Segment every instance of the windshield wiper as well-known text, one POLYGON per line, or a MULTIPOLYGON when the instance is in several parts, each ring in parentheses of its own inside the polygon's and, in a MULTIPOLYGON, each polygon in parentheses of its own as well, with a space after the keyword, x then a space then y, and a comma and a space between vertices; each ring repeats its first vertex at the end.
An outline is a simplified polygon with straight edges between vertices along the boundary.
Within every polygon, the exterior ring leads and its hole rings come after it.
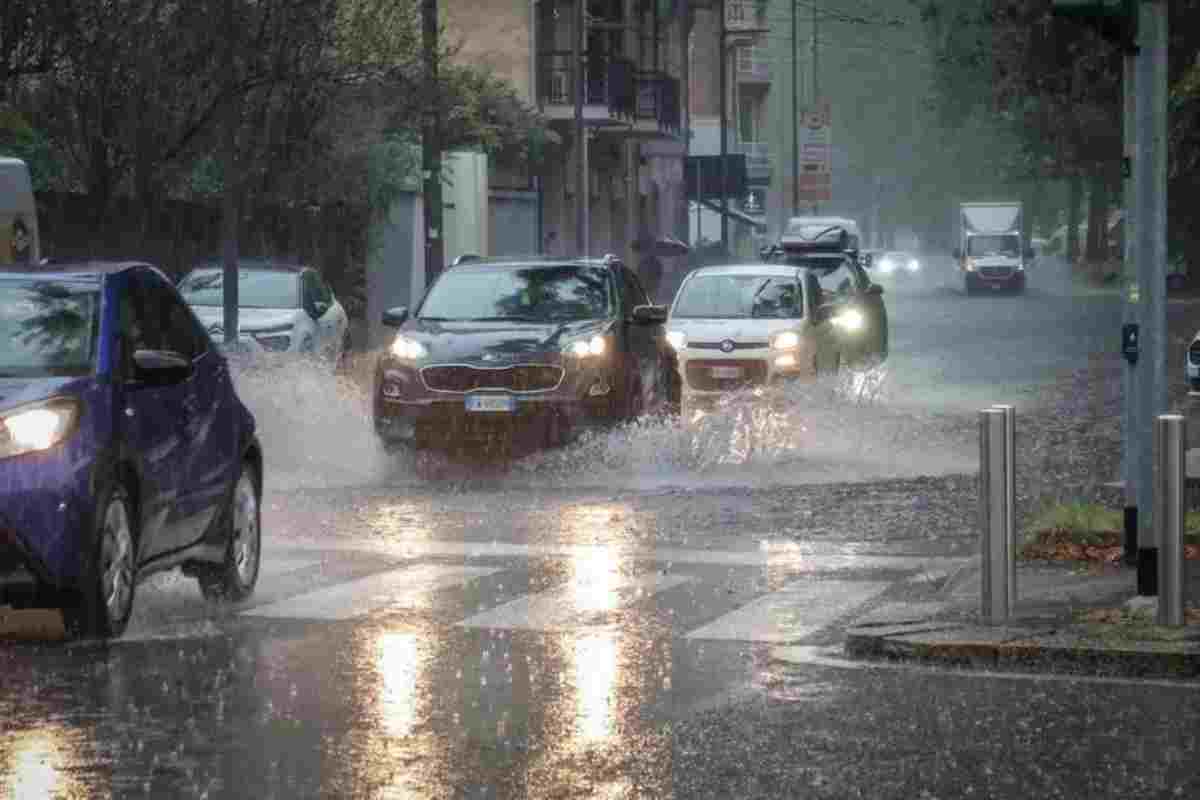
POLYGON ((471 318, 466 321, 475 322, 517 322, 542 323, 548 321, 542 317, 515 315, 507 315, 505 316, 492 316, 471 318))

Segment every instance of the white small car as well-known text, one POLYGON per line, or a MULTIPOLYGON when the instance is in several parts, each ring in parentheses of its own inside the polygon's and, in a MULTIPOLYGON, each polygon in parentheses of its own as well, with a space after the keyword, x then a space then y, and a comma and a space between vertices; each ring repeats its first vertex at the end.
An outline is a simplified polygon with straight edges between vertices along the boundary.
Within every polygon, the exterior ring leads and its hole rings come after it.
MULTIPOLYGON (((316 270, 306 266, 257 260, 241 260, 239 264, 238 304, 239 340, 254 340, 245 350, 314 355, 333 364, 339 363, 349 346, 349 317, 328 285, 316 270)), ((223 338, 224 311, 223 268, 218 262, 195 268, 179 284, 180 293, 215 340, 223 338)))
POLYGON ((681 413, 686 420, 694 409, 737 389, 767 385, 781 378, 809 377, 839 370, 847 339, 840 329, 857 330, 862 326, 861 314, 839 312, 835 306, 819 304, 823 293, 813 270, 783 263, 702 267, 688 274, 676 295, 667 321, 667 337, 675 352, 679 377, 681 413))

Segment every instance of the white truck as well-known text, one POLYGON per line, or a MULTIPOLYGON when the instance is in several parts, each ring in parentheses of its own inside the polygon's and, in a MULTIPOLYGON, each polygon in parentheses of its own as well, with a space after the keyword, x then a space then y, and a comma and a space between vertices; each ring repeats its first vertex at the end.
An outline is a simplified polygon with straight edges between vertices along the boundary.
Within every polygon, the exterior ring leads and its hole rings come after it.
POLYGON ((1010 290, 1023 293, 1026 285, 1026 270, 1032 263, 1034 256, 1032 249, 1022 236, 1022 204, 1018 202, 979 202, 960 204, 958 215, 959 244, 954 253, 967 294, 983 291, 1010 290))

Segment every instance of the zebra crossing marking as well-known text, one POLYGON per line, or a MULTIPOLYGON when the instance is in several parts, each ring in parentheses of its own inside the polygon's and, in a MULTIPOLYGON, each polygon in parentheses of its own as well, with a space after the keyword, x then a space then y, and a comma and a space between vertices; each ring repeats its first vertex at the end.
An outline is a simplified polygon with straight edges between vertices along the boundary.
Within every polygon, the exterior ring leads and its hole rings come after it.
POLYGON ((337 621, 350 619, 391 608, 412 608, 427 605, 430 593, 442 589, 465 585, 474 580, 499 572, 500 568, 424 563, 370 575, 343 583, 328 586, 244 611, 242 616, 337 621))
POLYGON ((540 631, 559 630, 577 626, 589 616, 599 616, 627 605, 648 593, 652 595, 691 581, 692 577, 652 573, 633 576, 614 575, 591 582, 570 582, 542 592, 523 596, 458 622, 455 627, 536 630, 540 631))
POLYGON ((814 634, 882 592, 890 584, 878 582, 811 580, 790 582, 779 590, 763 596, 688 633, 685 638, 697 640, 716 640, 779 643, 794 641, 814 634))

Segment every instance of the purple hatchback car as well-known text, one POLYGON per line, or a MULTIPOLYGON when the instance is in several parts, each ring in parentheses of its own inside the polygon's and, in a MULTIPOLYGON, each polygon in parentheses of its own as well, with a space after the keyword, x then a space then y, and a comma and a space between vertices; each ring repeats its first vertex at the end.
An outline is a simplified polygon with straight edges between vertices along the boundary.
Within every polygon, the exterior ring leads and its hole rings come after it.
POLYGON ((197 579, 205 597, 239 601, 253 593, 259 572, 262 459, 253 417, 237 396, 226 361, 164 274, 144 263, 85 262, 41 266, 0 267, 0 605, 61 607, 69 631, 74 635, 104 638, 121 636, 131 615, 136 584, 154 572, 177 567, 197 579))

